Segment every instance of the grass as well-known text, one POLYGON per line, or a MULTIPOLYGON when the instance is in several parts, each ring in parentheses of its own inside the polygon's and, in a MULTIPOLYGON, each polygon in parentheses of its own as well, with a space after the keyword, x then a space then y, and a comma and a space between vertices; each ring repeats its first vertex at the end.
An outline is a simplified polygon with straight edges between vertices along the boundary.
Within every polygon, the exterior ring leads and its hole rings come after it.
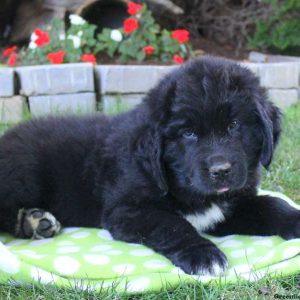
POLYGON ((282 192, 300 204, 300 105, 297 105, 290 108, 285 112, 283 120, 283 131, 281 140, 275 154, 274 160, 269 171, 265 171, 263 175, 262 188, 282 192))
POLYGON ((105 299, 109 300, 113 299, 136 300, 176 299, 182 299, 186 300, 199 299, 211 300, 220 299, 224 300, 265 299, 274 299, 276 294, 282 296, 287 296, 286 299, 291 296, 295 299, 300 299, 300 275, 285 278, 275 279, 268 276, 258 281, 249 283, 250 282, 241 281, 234 284, 230 284, 223 286, 216 284, 206 286, 199 282, 192 284, 181 283, 177 288, 170 291, 166 290, 159 292, 146 293, 138 295, 132 295, 120 294, 113 290, 107 291, 102 293, 58 288, 54 286, 45 286, 39 285, 23 287, 10 286, 6 285, 0 286, 0 299, 29 300, 59 300, 63 299, 67 300, 88 300, 105 299))
MULTIPOLYGON (((90 300, 95 299, 137 299, 145 300, 168 299, 205 299, 209 300, 218 299, 274 299, 276 294, 287 298, 300 299, 300 274, 278 279, 267 277, 263 279, 255 282, 241 282, 220 286, 216 284, 205 286, 201 283, 189 284, 182 283, 175 289, 170 291, 164 290, 160 292, 152 293, 147 293, 135 296, 122 295, 113 290, 101 293, 83 291, 67 289, 63 289, 51 286, 41 286, 43 285, 17 287, 12 285, 4 285, 0 286, 0 299, 40 300, 57 299, 70 299, 81 300, 86 299, 90 300)), ((282 138, 279 146, 276 152, 273 163, 269 171, 264 172, 263 177, 262 188, 283 192, 300 204, 300 105, 292 107, 285 111, 284 117, 282 138)), ((0 131, 6 130, 9 126, 2 125, 0 131)))

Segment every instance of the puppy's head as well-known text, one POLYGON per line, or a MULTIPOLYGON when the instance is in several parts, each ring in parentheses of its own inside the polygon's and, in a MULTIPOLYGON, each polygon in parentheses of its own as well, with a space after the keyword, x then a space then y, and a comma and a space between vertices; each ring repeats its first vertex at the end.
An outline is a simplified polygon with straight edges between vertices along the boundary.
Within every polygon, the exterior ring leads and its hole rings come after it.
POLYGON ((151 166, 162 189, 177 187, 207 195, 219 194, 248 187, 253 187, 257 184, 259 164, 268 167, 272 159, 273 152, 280 133, 280 112, 266 98, 265 90, 260 87, 258 79, 247 69, 227 60, 206 58, 193 61, 178 69, 162 80, 158 86, 150 92, 145 102, 150 112, 150 118, 153 133, 151 137, 159 142, 156 146, 159 150, 148 149, 151 153, 152 158, 156 163, 151 166))

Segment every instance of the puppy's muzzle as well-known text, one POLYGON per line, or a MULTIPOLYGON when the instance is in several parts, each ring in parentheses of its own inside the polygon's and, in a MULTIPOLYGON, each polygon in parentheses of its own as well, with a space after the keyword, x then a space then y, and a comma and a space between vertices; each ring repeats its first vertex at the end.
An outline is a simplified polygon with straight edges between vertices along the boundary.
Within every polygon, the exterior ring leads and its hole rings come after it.
POLYGON ((219 156, 214 157, 210 158, 210 161, 208 169, 210 177, 215 181, 222 180, 226 179, 231 173, 232 171, 232 167, 231 163, 224 158, 219 156))

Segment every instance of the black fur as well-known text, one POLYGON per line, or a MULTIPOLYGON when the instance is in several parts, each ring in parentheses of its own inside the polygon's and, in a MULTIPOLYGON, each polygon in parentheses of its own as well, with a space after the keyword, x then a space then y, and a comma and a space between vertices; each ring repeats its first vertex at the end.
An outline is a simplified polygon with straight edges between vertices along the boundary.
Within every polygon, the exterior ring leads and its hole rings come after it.
POLYGON ((18 209, 41 208, 53 214, 63 226, 78 226, 101 227, 108 229, 115 239, 144 244, 163 254, 187 273, 206 273, 215 274, 226 267, 226 257, 214 244, 202 237, 184 217, 189 214, 204 213, 214 204, 220 208, 226 220, 209 226, 206 232, 218 235, 236 234, 279 235, 285 238, 300 237, 300 213, 279 199, 256 194, 261 165, 269 167, 280 132, 280 112, 266 98, 265 90, 260 87, 258 79, 248 70, 232 62, 220 59, 205 58, 190 62, 164 78, 145 98, 142 104, 132 111, 112 117, 103 116, 54 118, 35 120, 22 124, 7 132, 0 140, 0 228, 14 234, 18 209))

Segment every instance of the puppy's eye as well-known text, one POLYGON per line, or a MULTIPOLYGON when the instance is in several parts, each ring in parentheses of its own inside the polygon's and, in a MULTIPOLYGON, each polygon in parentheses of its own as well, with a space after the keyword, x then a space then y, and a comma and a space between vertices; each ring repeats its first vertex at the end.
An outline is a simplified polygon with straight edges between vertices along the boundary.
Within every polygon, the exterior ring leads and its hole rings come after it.
POLYGON ((196 133, 191 131, 187 131, 185 132, 184 132, 182 136, 187 139, 192 140, 198 140, 198 137, 196 133))
POLYGON ((231 121, 231 122, 228 126, 228 130, 231 131, 235 130, 236 129, 240 126, 239 125, 238 121, 235 120, 231 121))

